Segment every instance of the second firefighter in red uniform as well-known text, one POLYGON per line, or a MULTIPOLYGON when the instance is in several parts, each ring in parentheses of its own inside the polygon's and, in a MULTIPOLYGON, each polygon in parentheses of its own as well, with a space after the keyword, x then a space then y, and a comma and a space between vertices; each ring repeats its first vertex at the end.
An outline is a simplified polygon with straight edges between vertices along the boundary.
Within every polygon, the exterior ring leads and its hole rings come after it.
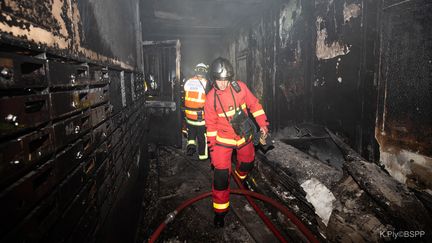
POLYGON ((233 149, 237 149, 237 161, 235 173, 242 180, 246 177, 248 173, 253 167, 255 152, 252 141, 252 134, 248 133, 240 135, 238 131, 233 128, 233 119, 237 113, 243 113, 247 119, 248 109, 252 114, 259 126, 261 131, 265 136, 268 132, 268 125, 267 118, 261 104, 248 88, 246 84, 240 81, 232 81, 234 75, 233 68, 229 61, 223 58, 218 58, 211 64, 210 74, 215 82, 212 90, 208 93, 204 108, 208 143, 210 149, 211 161, 214 167, 213 186, 212 184, 213 207, 215 214, 214 222, 216 227, 223 227, 224 223, 224 217, 229 208, 229 197, 230 191, 229 184, 231 168, 231 158, 233 149))

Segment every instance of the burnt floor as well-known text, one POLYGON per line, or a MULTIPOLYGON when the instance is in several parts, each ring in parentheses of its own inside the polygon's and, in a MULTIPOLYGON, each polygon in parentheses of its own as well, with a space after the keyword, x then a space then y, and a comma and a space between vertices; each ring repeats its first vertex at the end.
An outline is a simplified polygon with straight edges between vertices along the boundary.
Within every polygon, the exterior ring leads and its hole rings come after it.
MULTIPOLYGON (((166 215, 172 211, 185 200, 194 197, 210 190, 212 174, 209 161, 200 161, 194 158, 185 156, 182 150, 170 147, 159 147, 155 151, 151 168, 143 206, 144 211, 138 235, 138 242, 142 242, 149 237, 153 230, 165 219, 166 215)), ((225 220, 225 228, 216 230, 213 226, 213 215, 211 198, 206 198, 192 205, 177 216, 173 223, 169 224, 158 240, 165 242, 277 242, 276 238, 267 228, 252 208, 247 202, 245 198, 235 195, 231 195, 231 209, 225 220)), ((231 180, 231 188, 237 188, 235 182, 231 180)))

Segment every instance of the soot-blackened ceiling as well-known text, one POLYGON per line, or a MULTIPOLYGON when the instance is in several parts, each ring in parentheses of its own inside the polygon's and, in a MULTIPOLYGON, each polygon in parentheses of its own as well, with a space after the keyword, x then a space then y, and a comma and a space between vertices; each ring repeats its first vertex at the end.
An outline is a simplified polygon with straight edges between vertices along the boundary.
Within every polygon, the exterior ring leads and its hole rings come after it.
POLYGON ((270 6, 273 0, 143 0, 141 3, 141 17, 144 39, 159 39, 182 38, 215 38, 229 32, 237 27, 254 19, 258 19, 262 12, 270 6))

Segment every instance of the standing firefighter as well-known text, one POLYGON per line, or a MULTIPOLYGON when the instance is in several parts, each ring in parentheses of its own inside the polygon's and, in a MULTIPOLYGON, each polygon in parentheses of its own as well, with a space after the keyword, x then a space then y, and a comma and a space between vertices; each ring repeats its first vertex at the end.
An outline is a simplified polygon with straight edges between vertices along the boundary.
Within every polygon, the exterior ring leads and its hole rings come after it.
POLYGON ((192 156, 195 152, 198 146, 198 156, 200 160, 205 160, 208 158, 206 137, 205 133, 204 106, 206 99, 206 94, 210 85, 206 78, 208 66, 203 63, 199 63, 195 68, 195 76, 187 80, 184 85, 185 97, 185 116, 188 132, 188 138, 186 152, 187 156, 192 156))
POLYGON ((231 158, 233 149, 237 149, 237 161, 235 173, 240 179, 244 180, 253 167, 253 163, 255 155, 254 146, 252 142, 253 129, 254 125, 248 116, 248 109, 252 114, 259 126, 263 137, 268 134, 268 125, 267 118, 263 109, 257 98, 252 94, 245 83, 233 80, 234 73, 233 68, 229 61, 223 58, 218 58, 211 64, 210 71, 211 78, 215 81, 213 89, 208 93, 206 102, 204 107, 208 141, 212 163, 214 167, 213 183, 212 187, 213 205, 215 214, 214 221, 215 227, 224 227, 224 218, 229 208, 229 184, 231 168, 231 158))

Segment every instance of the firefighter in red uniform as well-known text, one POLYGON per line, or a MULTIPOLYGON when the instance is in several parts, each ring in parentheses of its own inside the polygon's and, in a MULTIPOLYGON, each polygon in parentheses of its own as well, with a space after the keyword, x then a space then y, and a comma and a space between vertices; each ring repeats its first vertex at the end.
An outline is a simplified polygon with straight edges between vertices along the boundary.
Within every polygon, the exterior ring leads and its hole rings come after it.
POLYGON ((199 63, 195 68, 195 76, 187 80, 184 85, 185 97, 185 114, 186 124, 188 131, 188 138, 186 152, 187 156, 192 156, 198 147, 198 157, 200 160, 204 160, 208 159, 207 141, 205 135, 205 127, 204 112, 203 110, 206 98, 206 94, 211 86, 207 80, 206 77, 208 66, 203 63, 199 63))
POLYGON ((260 128, 261 134, 265 137, 268 133, 268 124, 266 115, 261 105, 257 99, 248 88, 246 84, 240 81, 236 81, 232 79, 234 75, 233 68, 229 61, 223 58, 217 58, 212 64, 210 68, 210 74, 213 81, 214 79, 214 88, 207 94, 207 98, 204 109, 207 133, 207 138, 210 150, 211 162, 214 167, 213 183, 212 187, 213 205, 215 214, 214 221, 215 227, 224 227, 224 218, 229 208, 229 195, 230 193, 229 184, 231 168, 231 158, 233 149, 237 149, 237 161, 235 173, 240 179, 244 180, 248 173, 253 167, 255 152, 252 140, 251 124, 248 120, 248 109, 252 114, 260 128))

